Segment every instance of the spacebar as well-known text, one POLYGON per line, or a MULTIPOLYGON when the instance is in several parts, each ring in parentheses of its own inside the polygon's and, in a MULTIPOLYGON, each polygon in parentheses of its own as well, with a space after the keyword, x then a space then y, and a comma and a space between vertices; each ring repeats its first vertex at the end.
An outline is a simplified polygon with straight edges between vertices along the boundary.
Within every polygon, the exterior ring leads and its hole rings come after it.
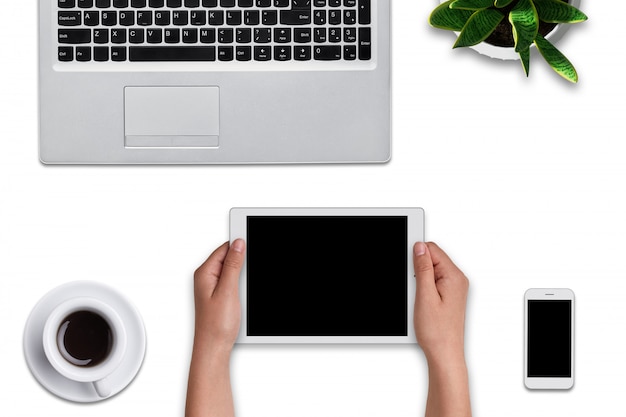
POLYGON ((190 47, 168 46, 146 47, 134 47, 132 45, 129 49, 129 60, 132 61, 216 61, 216 56, 215 47, 211 46, 205 47, 190 47))

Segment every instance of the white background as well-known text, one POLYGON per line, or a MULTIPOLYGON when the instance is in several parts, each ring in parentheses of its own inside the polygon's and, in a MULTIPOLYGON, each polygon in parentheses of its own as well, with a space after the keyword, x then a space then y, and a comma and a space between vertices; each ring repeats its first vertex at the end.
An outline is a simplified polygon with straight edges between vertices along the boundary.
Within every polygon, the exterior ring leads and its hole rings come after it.
MULTIPOLYGON (((584 1, 581 7, 591 19, 569 31, 559 46, 578 68, 581 80, 576 87, 558 78, 537 55, 533 56, 530 78, 526 79, 519 64, 495 62, 470 51, 451 50, 454 35, 430 28, 425 21, 437 1, 395 1, 393 5, 393 158, 389 164, 366 166, 190 167, 45 167, 37 157, 37 80, 36 1, 13 2, 0 25, 1 84, 0 219, 0 416, 173 416, 183 414, 192 332, 192 273, 210 251, 228 238, 228 210, 234 206, 422 206, 426 211, 426 239, 438 241, 470 278, 466 350, 470 374, 473 409, 475 416, 562 416, 623 415, 625 382, 626 268, 622 254, 626 247, 625 146, 626 83, 624 79, 624 36, 618 16, 623 7, 622 0, 584 1), (22 328, 31 309, 42 295, 61 283, 88 278, 110 284, 132 299, 143 315, 148 333, 148 351, 142 370, 132 385, 118 396, 97 405, 76 405, 56 398, 41 388, 31 375, 22 356, 22 328), (569 392, 529 392, 522 386, 523 293, 529 287, 571 287, 577 295, 576 383, 569 392)), ((427 389, 426 363, 416 346, 247 346, 234 349, 232 369, 236 408, 239 416, 418 416, 423 414, 427 389)), ((285 245, 298 245, 297 236, 286 236, 285 245)))

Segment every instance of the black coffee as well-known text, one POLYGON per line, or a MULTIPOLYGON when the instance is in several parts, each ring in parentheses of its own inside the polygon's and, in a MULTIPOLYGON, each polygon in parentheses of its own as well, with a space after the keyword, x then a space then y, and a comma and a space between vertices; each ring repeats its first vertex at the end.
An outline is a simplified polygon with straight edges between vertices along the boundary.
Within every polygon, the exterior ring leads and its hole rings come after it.
POLYGON ((65 359, 72 364, 83 367, 92 367, 101 363, 107 358, 111 351, 113 342, 113 337, 111 329, 107 321, 98 314, 88 311, 77 311, 67 316, 62 322, 59 328, 57 339, 60 351, 65 359))

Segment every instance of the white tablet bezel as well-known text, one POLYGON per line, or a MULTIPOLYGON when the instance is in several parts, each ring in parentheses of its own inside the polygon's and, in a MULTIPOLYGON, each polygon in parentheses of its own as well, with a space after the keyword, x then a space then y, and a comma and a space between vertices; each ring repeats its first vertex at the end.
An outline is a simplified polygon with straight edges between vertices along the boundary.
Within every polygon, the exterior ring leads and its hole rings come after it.
POLYGON ((268 344, 275 343, 346 344, 359 343, 416 344, 413 322, 413 316, 415 293, 415 282, 412 249, 415 242, 424 240, 424 211, 420 208, 233 208, 230 212, 230 241, 240 238, 246 239, 247 233, 247 217, 252 216, 402 216, 407 218, 407 335, 403 336, 264 336, 248 336, 246 318, 247 293, 246 288, 247 266, 245 261, 242 270, 240 284, 240 296, 242 308, 241 326, 237 343, 251 343, 268 344))
POLYGON ((572 290, 564 288, 557 289, 549 288, 534 288, 526 291, 524 298, 524 385, 529 389, 569 389, 573 387, 574 383, 574 369, 575 347, 574 341, 575 315, 575 298, 572 290), (570 342, 571 350, 571 364, 570 362, 571 377, 555 377, 551 378, 537 377, 528 377, 527 360, 528 362, 528 304, 529 300, 567 300, 571 301, 571 338, 570 342))

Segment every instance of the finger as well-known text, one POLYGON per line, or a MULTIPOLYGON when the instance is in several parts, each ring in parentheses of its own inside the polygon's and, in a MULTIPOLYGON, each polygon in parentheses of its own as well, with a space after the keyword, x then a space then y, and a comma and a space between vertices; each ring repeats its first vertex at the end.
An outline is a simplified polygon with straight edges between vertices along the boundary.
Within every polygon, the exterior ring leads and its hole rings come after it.
POLYGON ((437 290, 435 284, 434 268, 429 249, 425 243, 421 242, 417 242, 414 246, 413 251, 413 258, 415 273, 417 298, 427 296, 430 294, 437 294, 437 290))
POLYGON ((231 244, 224 261, 223 259, 221 274, 216 292, 236 293, 238 290, 240 276, 244 261, 245 243, 243 239, 237 239, 231 244))
POLYGON ((462 276, 462 272, 460 270, 453 262, 449 257, 436 243, 432 242, 428 242, 427 244, 432 260, 435 273, 435 278, 437 279, 441 277, 450 277, 454 278, 457 277, 462 276))
POLYGON ((205 294, 209 296, 212 296, 218 283, 222 270, 222 265, 227 254, 229 246, 228 242, 225 242, 210 255, 207 259, 194 273, 194 279, 195 285, 200 294, 205 294))

